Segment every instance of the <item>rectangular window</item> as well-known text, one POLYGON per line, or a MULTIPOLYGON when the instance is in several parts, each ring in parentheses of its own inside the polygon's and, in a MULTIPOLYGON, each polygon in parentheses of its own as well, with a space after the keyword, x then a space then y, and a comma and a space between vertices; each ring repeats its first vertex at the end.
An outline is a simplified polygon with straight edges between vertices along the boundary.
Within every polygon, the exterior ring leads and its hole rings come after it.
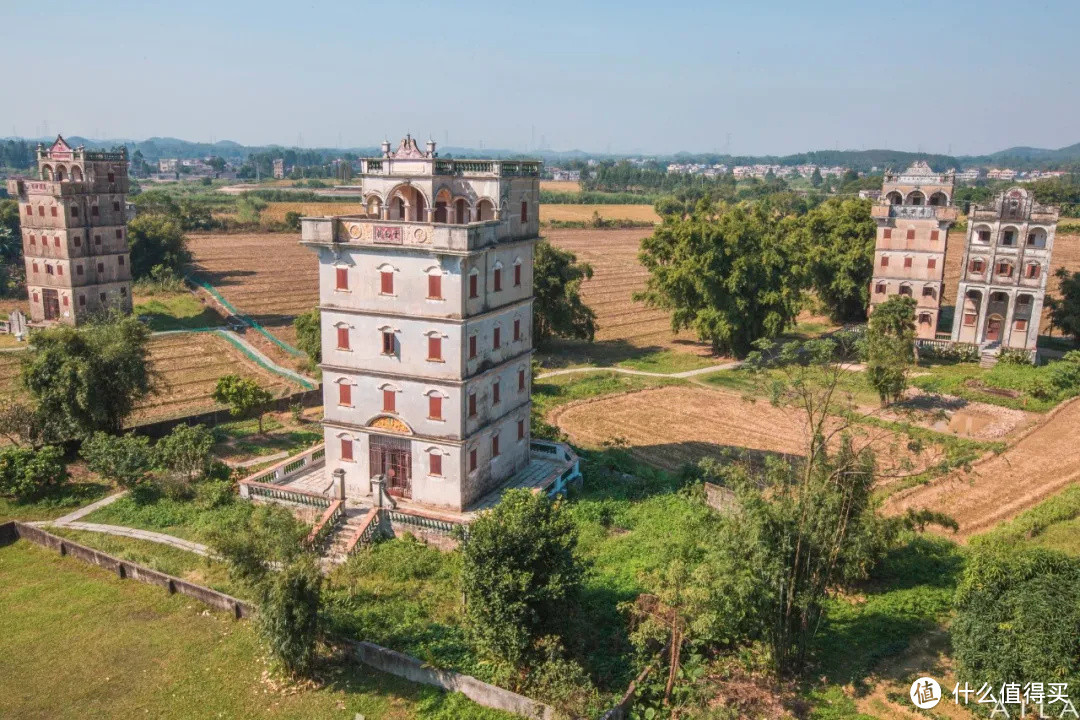
POLYGON ((339 327, 337 330, 337 345, 338 349, 349 350, 349 333, 347 327, 339 327))
POLYGON ((469 336, 469 358, 473 359, 477 356, 476 347, 476 335, 469 336))
POLYGON ((38 274, 38 267, 36 262, 32 262, 32 272, 36 274, 37 272, 38 274))
POLYGON ((1026 330, 1027 321, 1024 319, 1016 319, 1015 324, 1015 329, 1020 331, 1026 330))
POLYGON ((94 218, 99 216, 99 208, 97 205, 93 205, 91 209, 91 214, 94 218))
POLYGON ((935 269, 936 267, 936 258, 928 258, 927 263, 927 269, 935 269))
POLYGON ((115 181, 115 177, 114 172, 109 171, 107 175, 107 181, 111 183, 115 181))
POLYGON ((974 326, 976 323, 976 314, 972 313, 966 313, 964 316, 964 326, 974 326))
POLYGON ((52 217, 57 217, 58 213, 57 208, 55 205, 50 207, 50 213, 52 217))
POLYGON ((492 435, 492 451, 491 453, 493 458, 498 457, 500 453, 499 448, 499 434, 492 435))
POLYGON ((380 293, 386 295, 392 295, 394 291, 393 273, 390 271, 385 271, 380 273, 381 277, 381 286, 380 293))
POLYGON ((922 296, 927 297, 933 297, 935 293, 934 288, 929 286, 924 286, 922 290, 922 296))
POLYGON ((33 214, 33 210, 31 205, 26 205, 25 207, 26 213, 27 215, 31 215, 33 214))
POLYGON ((468 417, 475 417, 477 413, 476 394, 470 394, 468 401, 468 417))
POLYGON ((437 361, 442 361, 441 346, 441 337, 431 336, 428 339, 428 360, 437 361))
POLYGON ((81 247, 81 237, 77 236, 76 235, 73 239, 73 243, 75 247, 81 247))
POLYGON ((493 330, 493 349, 498 350, 501 345, 501 328, 496 326, 493 330))
POLYGON ((991 236, 991 232, 988 230, 979 230, 978 233, 978 239, 982 242, 989 243, 991 236))
POLYGON ((125 260, 124 256, 120 255, 122 256, 118 256, 117 261, 119 266, 121 266, 121 267, 125 265, 125 260))
POLYGON ((71 206, 70 211, 71 217, 75 218, 79 216, 79 207, 77 206, 71 206))
POLYGON ((528 205, 526 201, 522 201, 521 205, 520 218, 520 223, 527 223, 528 219, 528 205))
POLYGON ((95 235, 94 238, 95 241, 95 245, 100 245, 101 243, 101 236, 99 235, 95 235))
POLYGON ((889 263, 889 259, 886 255, 881 257, 880 266, 883 267, 888 267, 889 263))
POLYGON ((518 370, 518 388, 519 392, 523 392, 525 389, 525 370, 518 370))
POLYGON ((116 229, 115 232, 115 238, 119 240, 124 238, 123 237, 123 230, 121 229, 116 229))
POLYGON ((500 383, 497 379, 493 384, 492 389, 492 400, 494 404, 498 404, 501 400, 500 383))
POLYGON ((442 397, 438 395, 429 395, 429 405, 428 418, 434 420, 443 420, 442 409, 442 397))
POLYGON ((478 274, 472 274, 469 278, 469 298, 478 298, 478 274))
POLYGON ((58 236, 54 236, 54 246, 57 248, 61 247, 60 246, 60 239, 58 236))
POLYGON ((69 307, 69 299, 67 295, 63 296, 63 306, 67 307, 68 305, 69 307))
POLYGON ((515 319, 513 325, 513 340, 516 342, 520 340, 520 319, 515 319))
POLYGON ((351 439, 347 438, 342 438, 340 442, 341 453, 341 459, 344 461, 353 461, 353 443, 351 439))
POLYGON ((525 427, 524 420, 517 420, 517 436, 518 440, 523 440, 525 436, 525 427))
POLYGON ((44 206, 40 205, 38 207, 38 216, 43 217, 45 213, 44 210, 44 206))
POLYGON ((347 268, 336 268, 335 274, 336 276, 336 289, 341 290, 348 290, 348 273, 347 268))
POLYGON ((396 412, 396 394, 395 390, 383 389, 383 412, 393 413, 396 412))
POLYGON ((120 209, 120 205, 118 201, 114 201, 113 204, 113 210, 115 211, 119 211, 120 209))
POLYGON ((913 258, 909 257, 905 257, 904 260, 904 268, 912 268, 913 258))
POLYGON ((58 264, 57 269, 57 273, 58 277, 63 275, 63 266, 58 264))
POLYGON ((394 336, 393 332, 385 331, 382 334, 382 354, 387 355, 393 355, 395 348, 394 336))
POLYGON ((937 241, 939 238, 939 231, 937 230, 932 230, 930 234, 930 240, 933 241, 937 241))
POLYGON ((431 451, 429 455, 429 475, 442 476, 442 456, 440 452, 436 451, 431 451))
POLYGON ((441 286, 441 275, 428 275, 428 299, 442 299, 441 286))
POLYGON ((477 466, 477 453, 476 449, 472 449, 469 453, 469 470, 474 471, 477 466))
POLYGON ((519 263, 514 265, 514 286, 521 286, 521 264, 519 263))
POLYGON ((883 239, 891 239, 892 228, 884 228, 883 233, 883 239))
POLYGON ((906 239, 909 240, 913 240, 915 237, 915 231, 913 228, 909 228, 907 231, 906 235, 906 239))
POLYGON ((99 300, 101 303, 105 303, 107 299, 107 294, 103 292, 99 294, 99 300))
POLYGON ((494 269, 493 281, 494 291, 498 292, 502 290, 501 273, 501 269, 494 269))
POLYGON ((86 304, 86 300, 84 295, 79 295, 79 306, 84 308, 86 304))
POLYGON ((29 234, 29 244, 32 246, 36 245, 36 240, 35 236, 31 234, 30 236, 29 234))
POLYGON ((339 389, 339 405, 344 406, 352 406, 351 397, 351 385, 343 382, 338 385, 339 389))
POLYGON ((98 264, 97 262, 97 271, 99 274, 104 273, 104 264, 99 262, 98 264))
POLYGON ((52 265, 46 264, 45 266, 45 270, 47 275, 52 275, 54 274, 54 270, 52 265))
POLYGON ((80 276, 84 274, 82 265, 77 265, 76 268, 76 274, 80 276))
POLYGON ((122 297, 126 297, 127 293, 127 288, 125 287, 121 287, 119 291, 122 297))

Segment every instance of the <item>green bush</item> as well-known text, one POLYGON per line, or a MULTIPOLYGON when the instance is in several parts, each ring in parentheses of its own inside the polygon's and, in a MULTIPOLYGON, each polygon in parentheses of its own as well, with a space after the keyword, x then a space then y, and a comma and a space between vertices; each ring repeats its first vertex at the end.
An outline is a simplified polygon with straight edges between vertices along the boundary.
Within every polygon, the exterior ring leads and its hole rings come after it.
POLYGON ((308 672, 313 665, 322 631, 321 606, 322 574, 315 558, 310 555, 300 555, 262 582, 257 617, 257 625, 261 635, 278 662, 291 674, 302 675, 308 672))
POLYGON ((159 478, 167 495, 175 497, 186 495, 191 489, 192 484, 204 479, 210 474, 214 467, 211 451, 214 441, 213 433, 201 424, 193 426, 181 424, 173 428, 170 434, 158 440, 154 448, 156 460, 155 464, 162 472, 159 478))
POLYGON ((100 432, 96 432, 82 443, 80 452, 90 470, 126 489, 132 489, 148 482, 153 461, 153 452, 150 446, 149 438, 131 433, 121 436, 115 436, 100 432))
POLYGON ((1002 363, 1008 365, 1031 365, 1032 353, 1026 350, 1011 348, 1004 348, 999 354, 998 359, 998 363, 1002 363))
POLYGON ((1053 681, 1074 684, 1080 680, 1080 609, 1080 560, 1049 550, 984 542, 969 557, 956 597, 956 616, 951 626, 954 655, 959 665, 958 679, 978 685, 986 681, 996 688, 1003 682, 1053 681))
POLYGON ((21 447, 9 447, 0 449, 0 494, 22 501, 37 499, 64 484, 68 478, 67 469, 63 462, 63 454, 59 447, 45 446, 37 450, 21 447))

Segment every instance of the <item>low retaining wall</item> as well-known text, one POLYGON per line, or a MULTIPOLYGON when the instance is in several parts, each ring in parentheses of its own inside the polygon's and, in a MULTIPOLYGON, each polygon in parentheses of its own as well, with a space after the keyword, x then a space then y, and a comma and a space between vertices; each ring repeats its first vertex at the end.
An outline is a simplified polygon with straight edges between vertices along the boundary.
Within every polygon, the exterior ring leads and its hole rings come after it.
POLYGON ((459 692, 480 705, 501 710, 534 720, 553 720, 556 716, 553 708, 532 699, 453 671, 436 669, 410 656, 364 641, 346 641, 352 656, 357 660, 378 670, 418 683, 434 686, 450 692, 459 692))
MULTIPOLYGON (((227 407, 184 416, 153 421, 128 427, 124 429, 156 439, 168 434, 177 425, 191 425, 202 424, 212 427, 220 423, 235 422, 237 418, 231 415, 227 407)), ((289 411, 294 404, 300 404, 306 408, 315 407, 322 404, 322 385, 312 390, 298 391, 289 395, 272 400, 267 406, 269 411, 289 411)))
POLYGON ((231 613, 237 618, 251 617, 254 608, 246 602, 217 591, 126 561, 55 535, 33 526, 15 521, 0 526, 0 544, 6 536, 25 540, 57 551, 62 555, 71 556, 117 574, 121 579, 129 579, 163 588, 171 594, 177 593, 194 598, 214 608, 231 613))

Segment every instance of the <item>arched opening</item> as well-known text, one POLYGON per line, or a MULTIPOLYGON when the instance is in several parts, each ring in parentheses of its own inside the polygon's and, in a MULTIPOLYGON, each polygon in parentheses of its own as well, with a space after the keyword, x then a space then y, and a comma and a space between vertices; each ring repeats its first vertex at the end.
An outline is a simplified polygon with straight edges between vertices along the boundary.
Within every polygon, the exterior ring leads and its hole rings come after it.
POLYGON ((1018 233, 1017 229, 1012 226, 1007 226, 1001 230, 1000 241, 1000 245, 1007 247, 1012 247, 1016 246, 1018 233))
POLYGON ((913 295, 911 286, 905 284, 900 286, 899 291, 899 295, 911 297, 913 295))
POLYGON ((481 222, 493 220, 495 219, 495 209, 493 204, 490 200, 484 199, 477 204, 477 220, 481 222))
POLYGON ((53 178, 53 174, 52 167, 46 164, 41 167, 41 179, 44 181, 51 181, 53 178))
POLYGON ((458 224, 466 224, 470 222, 470 207, 468 201, 463 198, 459 198, 454 201, 454 208, 455 222, 458 224))
POLYGON ((54 172, 55 180, 61 182, 67 179, 65 165, 57 165, 54 172))
POLYGON ((401 220, 407 220, 407 207, 404 198, 398 196, 393 199, 393 212, 392 219, 401 220))
POLYGON ((1041 228, 1034 228, 1029 231, 1027 239, 1027 246, 1037 248, 1046 248, 1047 233, 1045 229, 1041 228))
POLYGON ((404 185, 394 190, 389 200, 391 211, 390 219, 420 222, 427 221, 426 212, 426 203, 423 193, 415 187, 404 185))
POLYGON ((899 205, 903 203, 903 197, 899 192, 895 191, 890 191, 886 196, 887 202, 891 205, 899 205))
POLYGON ((444 188, 436 195, 434 207, 433 219, 435 223, 445 223, 449 222, 449 207, 451 200, 450 192, 444 188))
POLYGON ((984 226, 976 226, 974 229, 974 238, 978 241, 987 244, 991 241, 991 230, 989 226, 982 225, 984 226))
POLYGON ((920 191, 915 190, 908 194, 906 201, 906 205, 921 206, 925 204, 925 195, 920 191))
POLYGON ((83 179, 81 168, 77 166, 73 166, 71 169, 71 180, 77 182, 81 182, 83 179))
POLYGON ((987 317, 985 332, 984 337, 987 342, 996 342, 1000 341, 1003 322, 1003 315, 995 313, 987 317))
POLYGON ((947 195, 939 191, 934 193, 929 197, 928 204, 931 206, 947 206, 949 201, 947 195))
POLYGON ((381 199, 377 196, 372 195, 367 202, 367 214, 371 217, 381 217, 382 205, 381 199))

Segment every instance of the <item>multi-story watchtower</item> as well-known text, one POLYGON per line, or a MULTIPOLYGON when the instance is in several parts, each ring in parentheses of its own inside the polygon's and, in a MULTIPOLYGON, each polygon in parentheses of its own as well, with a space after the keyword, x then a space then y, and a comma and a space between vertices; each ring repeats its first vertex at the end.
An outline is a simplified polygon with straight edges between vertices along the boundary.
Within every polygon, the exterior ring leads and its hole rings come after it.
POLYGON ((949 228, 957 218, 957 211, 951 204, 954 181, 953 173, 936 173, 924 162, 917 162, 902 173, 886 172, 880 199, 872 208, 872 216, 878 222, 870 303, 872 308, 892 295, 908 295, 917 299, 916 324, 918 338, 934 339, 937 332, 943 283, 944 262, 949 228))
POLYGON ((957 296, 958 308, 954 318, 952 340, 988 346, 1035 350, 1059 212, 1058 208, 1037 204, 1029 190, 1017 187, 998 195, 990 205, 973 206, 969 214, 966 244, 957 296))
POLYGON ((59 136, 50 147, 37 146, 38 180, 19 178, 7 180, 8 194, 18 200, 32 322, 61 322, 76 325, 94 313, 115 308, 129 313, 132 307, 129 253, 126 235, 126 212, 125 201, 128 185, 126 149, 116 152, 90 152, 81 147, 73 149, 59 136))
POLYGON ((332 474, 343 470, 346 497, 372 497, 382 483, 391 495, 461 511, 531 463, 529 438, 532 340, 533 248, 539 233, 539 162, 439 159, 432 141, 422 151, 410 136, 394 151, 384 142, 382 156, 362 160, 359 179, 367 212, 361 215, 303 219, 302 242, 319 253, 326 468, 332 474))

